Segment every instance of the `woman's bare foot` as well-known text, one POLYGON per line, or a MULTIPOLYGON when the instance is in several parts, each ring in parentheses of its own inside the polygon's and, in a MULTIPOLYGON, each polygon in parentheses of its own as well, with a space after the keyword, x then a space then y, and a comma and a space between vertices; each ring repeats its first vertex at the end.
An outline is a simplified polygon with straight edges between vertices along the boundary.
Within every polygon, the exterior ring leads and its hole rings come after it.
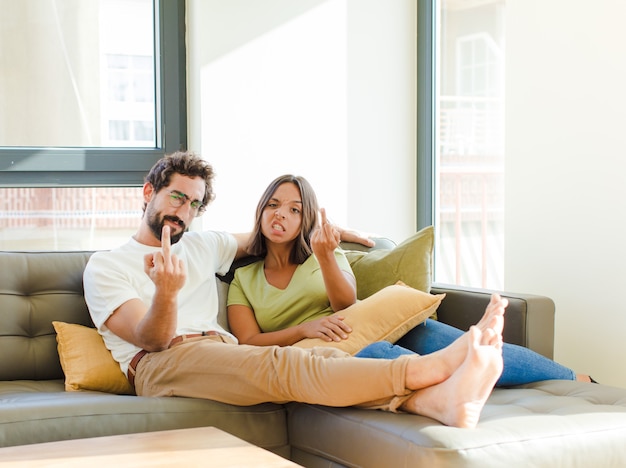
POLYGON ((468 333, 466 358, 459 368, 446 380, 441 383, 415 391, 408 400, 404 402, 401 409, 413 413, 433 418, 449 426, 464 428, 474 428, 478 422, 485 403, 502 371, 502 336, 490 328, 483 332, 477 327, 473 325, 468 333))

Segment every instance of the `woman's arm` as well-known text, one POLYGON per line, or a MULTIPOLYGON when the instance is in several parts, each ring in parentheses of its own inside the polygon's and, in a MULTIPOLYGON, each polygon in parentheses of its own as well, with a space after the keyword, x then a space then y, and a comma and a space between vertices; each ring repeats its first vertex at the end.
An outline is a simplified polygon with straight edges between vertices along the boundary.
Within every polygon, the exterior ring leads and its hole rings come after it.
POLYGON ((257 322, 253 310, 247 306, 234 304, 227 307, 230 331, 238 338, 240 344, 247 344, 261 346, 277 345, 282 346, 291 345, 305 338, 320 338, 328 342, 345 340, 351 330, 343 321, 343 317, 335 314, 277 331, 271 332, 263 332, 257 322))
POLYGON ((320 265, 327 294, 330 302, 331 308, 335 311, 343 310, 356 302, 356 282, 353 275, 340 269, 335 257, 335 250, 339 247, 340 235, 336 228, 327 221, 325 209, 321 208, 321 226, 311 235, 311 247, 320 265))

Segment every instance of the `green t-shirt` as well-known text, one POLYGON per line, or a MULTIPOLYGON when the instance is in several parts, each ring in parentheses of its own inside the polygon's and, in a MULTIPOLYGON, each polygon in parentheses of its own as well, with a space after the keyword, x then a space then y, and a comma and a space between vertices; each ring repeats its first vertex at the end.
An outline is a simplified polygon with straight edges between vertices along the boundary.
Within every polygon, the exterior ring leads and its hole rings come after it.
MULTIPOLYGON (((251 264, 237 269, 228 293, 228 305, 245 305, 253 310, 260 328, 264 332, 278 331, 289 327, 333 313, 326 291, 320 266, 315 256, 311 255, 304 263, 298 266, 288 286, 284 289, 277 288, 269 284, 265 277, 263 260, 251 264)), ((335 256, 340 269, 352 273, 349 263, 342 251, 336 249, 335 256)))

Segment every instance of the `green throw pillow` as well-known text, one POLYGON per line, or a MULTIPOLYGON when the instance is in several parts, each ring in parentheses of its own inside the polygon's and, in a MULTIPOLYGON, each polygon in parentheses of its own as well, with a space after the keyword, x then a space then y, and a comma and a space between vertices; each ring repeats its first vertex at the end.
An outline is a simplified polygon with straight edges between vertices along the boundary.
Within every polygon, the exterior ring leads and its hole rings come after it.
POLYGON ((392 249, 373 250, 368 253, 356 251, 345 251, 346 255, 356 278, 358 299, 362 300, 382 289, 401 281, 413 288, 426 292, 430 292, 432 277, 432 257, 434 242, 434 230, 433 226, 427 226, 392 249))

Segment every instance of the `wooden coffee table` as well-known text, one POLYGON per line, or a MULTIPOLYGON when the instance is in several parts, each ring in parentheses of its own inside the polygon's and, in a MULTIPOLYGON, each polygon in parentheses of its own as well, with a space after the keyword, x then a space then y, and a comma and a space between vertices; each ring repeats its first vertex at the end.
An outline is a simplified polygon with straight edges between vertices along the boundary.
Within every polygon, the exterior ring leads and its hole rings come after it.
POLYGON ((297 467, 298 465, 273 453, 253 445, 214 427, 195 428, 132 434, 61 441, 20 446, 0 448, 0 466, 23 467, 95 467, 108 466, 117 468, 124 467, 168 466, 192 467, 196 466, 225 467, 297 467))

